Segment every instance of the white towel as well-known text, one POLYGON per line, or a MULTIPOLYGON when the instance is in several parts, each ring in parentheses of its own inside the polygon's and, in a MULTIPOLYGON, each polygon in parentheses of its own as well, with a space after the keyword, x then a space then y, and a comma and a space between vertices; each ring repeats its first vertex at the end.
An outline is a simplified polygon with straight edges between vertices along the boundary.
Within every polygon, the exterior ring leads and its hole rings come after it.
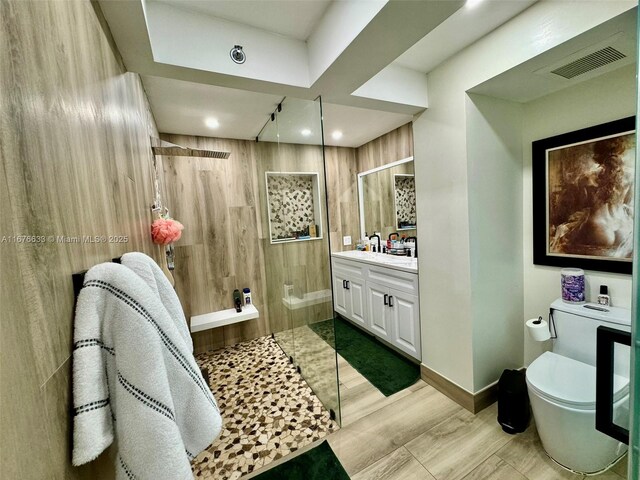
POLYGON ((145 281, 146 284, 154 291, 173 319, 175 321, 179 331, 193 353, 193 345, 187 322, 179 299, 173 287, 166 277, 164 273, 152 258, 143 253, 137 252, 125 253, 121 258, 121 263, 132 270, 145 281))
POLYGON ((81 465, 94 459, 115 440, 117 449, 116 469, 118 479, 192 480, 190 460, 208 446, 219 435, 222 422, 217 405, 201 374, 189 347, 169 314, 156 295, 142 279, 125 266, 113 263, 105 263, 94 267, 87 272, 77 303, 74 333, 73 376, 74 430, 73 465, 81 465))

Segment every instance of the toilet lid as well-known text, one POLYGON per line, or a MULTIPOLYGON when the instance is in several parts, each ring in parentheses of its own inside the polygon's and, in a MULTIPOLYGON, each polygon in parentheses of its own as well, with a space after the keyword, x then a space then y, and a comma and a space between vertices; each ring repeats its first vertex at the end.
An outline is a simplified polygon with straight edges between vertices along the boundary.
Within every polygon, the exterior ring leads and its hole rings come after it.
MULTIPOLYGON (((543 395, 561 403, 584 408, 595 406, 596 388, 596 368, 592 366, 579 361, 550 352, 545 352, 530 365, 526 372, 527 383, 543 395)), ((621 375, 614 375, 614 402, 619 400, 628 393, 629 380, 621 375)))

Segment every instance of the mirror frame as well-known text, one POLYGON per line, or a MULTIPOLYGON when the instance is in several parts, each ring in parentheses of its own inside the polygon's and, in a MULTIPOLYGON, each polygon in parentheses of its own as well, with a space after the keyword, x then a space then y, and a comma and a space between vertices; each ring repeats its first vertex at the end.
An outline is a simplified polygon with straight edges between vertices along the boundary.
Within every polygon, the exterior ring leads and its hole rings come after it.
POLYGON ((360 238, 363 239, 365 234, 364 203, 363 177, 368 175, 413 161, 415 157, 411 156, 406 158, 371 169, 357 174, 358 192, 358 203, 360 226, 360 238))

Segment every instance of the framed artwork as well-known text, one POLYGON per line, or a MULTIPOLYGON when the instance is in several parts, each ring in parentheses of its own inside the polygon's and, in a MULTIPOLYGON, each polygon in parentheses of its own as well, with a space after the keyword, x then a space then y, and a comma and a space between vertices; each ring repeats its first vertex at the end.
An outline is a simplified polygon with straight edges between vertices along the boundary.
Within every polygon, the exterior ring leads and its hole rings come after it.
POLYGON ((635 159, 636 153, 635 116, 622 119, 536 141, 532 145, 533 223, 533 264, 632 274, 635 159))

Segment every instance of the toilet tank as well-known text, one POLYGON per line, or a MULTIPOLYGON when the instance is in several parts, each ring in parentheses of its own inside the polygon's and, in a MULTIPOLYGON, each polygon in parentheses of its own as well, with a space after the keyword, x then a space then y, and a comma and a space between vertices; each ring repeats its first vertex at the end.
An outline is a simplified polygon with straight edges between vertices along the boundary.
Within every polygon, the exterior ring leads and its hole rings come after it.
MULTIPOLYGON (((606 307, 591 303, 583 304, 568 304, 559 299, 551 304, 550 311, 551 333, 554 334, 554 324, 557 338, 552 340, 552 351, 561 355, 595 366, 596 360, 596 331, 599 326, 606 326, 628 332, 630 331, 631 314, 630 310, 618 307, 606 307), (605 309, 607 311, 593 310, 589 306, 605 309)), ((616 344, 615 349, 614 370, 616 374, 629 378, 630 362, 630 350, 628 346, 616 344)))

